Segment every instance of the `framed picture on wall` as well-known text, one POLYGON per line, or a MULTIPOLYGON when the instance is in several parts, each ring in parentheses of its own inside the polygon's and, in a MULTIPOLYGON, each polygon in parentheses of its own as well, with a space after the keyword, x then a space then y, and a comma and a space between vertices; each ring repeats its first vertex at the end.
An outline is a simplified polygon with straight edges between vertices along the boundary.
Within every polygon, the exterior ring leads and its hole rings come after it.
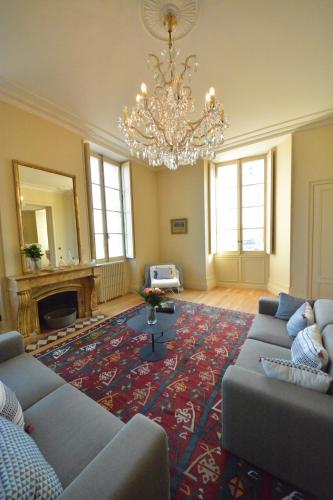
POLYGON ((171 233, 174 234, 186 234, 188 231, 188 219, 186 218, 183 218, 179 219, 171 219, 171 233))

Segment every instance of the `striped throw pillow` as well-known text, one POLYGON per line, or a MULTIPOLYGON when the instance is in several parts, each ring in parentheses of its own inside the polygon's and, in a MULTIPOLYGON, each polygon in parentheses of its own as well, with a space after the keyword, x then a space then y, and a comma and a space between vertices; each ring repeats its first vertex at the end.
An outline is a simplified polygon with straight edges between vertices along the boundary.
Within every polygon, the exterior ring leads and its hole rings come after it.
POLYGON ((292 361, 296 363, 301 363, 314 368, 320 369, 324 369, 327 365, 329 361, 329 355, 323 345, 319 326, 315 323, 299 332, 293 342, 291 349, 291 353, 292 361))
POLYGON ((269 377, 304 387, 313 390, 324 393, 327 393, 333 380, 329 375, 320 370, 307 366, 307 365, 295 363, 288 360, 268 357, 262 357, 260 360, 265 373, 269 377))
POLYGON ((14 392, 9 388, 2 382, 0 380, 0 415, 11 421, 15 424, 24 429, 24 418, 22 408, 14 392))

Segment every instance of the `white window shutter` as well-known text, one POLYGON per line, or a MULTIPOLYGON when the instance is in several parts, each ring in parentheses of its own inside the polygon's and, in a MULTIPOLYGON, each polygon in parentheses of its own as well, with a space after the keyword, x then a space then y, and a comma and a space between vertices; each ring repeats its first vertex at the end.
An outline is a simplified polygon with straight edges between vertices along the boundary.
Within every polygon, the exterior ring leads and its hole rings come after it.
POLYGON ((274 253, 274 237, 273 239, 274 231, 274 168, 274 150, 270 150, 267 155, 266 170, 266 236, 266 254, 270 255, 274 253))
POLYGON ((125 244, 125 256, 128 258, 135 258, 134 243, 134 229, 133 224, 132 201, 131 171, 131 166, 129 160, 121 164, 122 189, 123 207, 124 232, 125 244))
POLYGON ((209 253, 214 255, 217 251, 217 228, 216 205, 216 167, 214 163, 210 162, 209 165, 208 185, 209 199, 209 253))

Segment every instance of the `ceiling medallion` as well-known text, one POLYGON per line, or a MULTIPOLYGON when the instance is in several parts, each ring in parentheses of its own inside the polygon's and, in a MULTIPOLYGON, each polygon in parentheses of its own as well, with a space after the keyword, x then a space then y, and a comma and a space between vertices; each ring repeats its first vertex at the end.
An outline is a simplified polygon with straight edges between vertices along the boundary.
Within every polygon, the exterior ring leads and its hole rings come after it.
MULTIPOLYGON (((154 72, 155 87, 153 92, 149 95, 146 84, 142 83, 140 92, 136 97, 136 104, 130 113, 125 105, 123 112, 123 118, 119 118, 119 126, 124 136, 125 141, 130 148, 131 154, 148 161, 149 165, 154 166, 164 165, 173 171, 180 165, 194 165, 199 158, 211 160, 215 158, 215 149, 224 142, 224 130, 228 125, 228 120, 224 113, 223 105, 216 99, 214 87, 210 88, 206 96, 204 108, 200 117, 194 121, 190 120, 189 115, 194 112, 194 102, 189 84, 193 72, 197 72, 198 66, 195 55, 188 56, 183 63, 175 64, 180 52, 174 46, 173 32, 178 26, 176 4, 168 4, 168 10, 160 9, 164 14, 164 23, 165 29, 168 34, 168 47, 163 49, 161 53, 161 59, 153 54, 149 54, 148 61, 154 72)), ((155 0, 152 4, 163 4, 155 0)))

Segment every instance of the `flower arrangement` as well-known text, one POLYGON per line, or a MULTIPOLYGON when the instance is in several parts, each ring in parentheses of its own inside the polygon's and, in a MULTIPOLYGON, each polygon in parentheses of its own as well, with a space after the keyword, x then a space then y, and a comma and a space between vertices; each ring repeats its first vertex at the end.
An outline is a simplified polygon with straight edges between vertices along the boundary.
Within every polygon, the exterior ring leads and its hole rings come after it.
POLYGON ((29 244, 24 246, 23 251, 27 258, 28 257, 34 260, 39 259, 44 255, 44 253, 40 244, 32 243, 34 244, 29 244))
POLYGON ((158 306, 165 300, 166 293, 162 290, 159 288, 143 288, 138 291, 140 295, 145 301, 147 303, 153 307, 158 306))

